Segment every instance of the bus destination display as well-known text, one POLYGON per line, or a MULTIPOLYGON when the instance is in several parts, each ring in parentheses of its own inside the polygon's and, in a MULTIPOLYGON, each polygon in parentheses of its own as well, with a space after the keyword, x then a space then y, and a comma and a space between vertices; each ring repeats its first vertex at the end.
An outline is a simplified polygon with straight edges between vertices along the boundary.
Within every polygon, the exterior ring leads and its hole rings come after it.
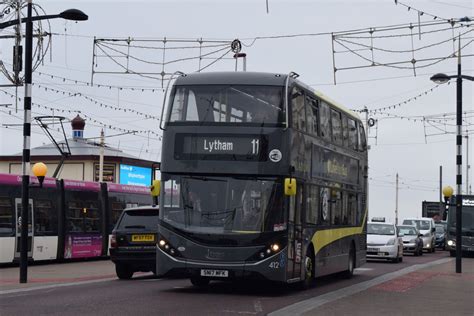
POLYGON ((229 135, 177 134, 175 140, 175 159, 196 160, 233 160, 256 161, 265 161, 267 157, 267 139, 262 135, 229 135))

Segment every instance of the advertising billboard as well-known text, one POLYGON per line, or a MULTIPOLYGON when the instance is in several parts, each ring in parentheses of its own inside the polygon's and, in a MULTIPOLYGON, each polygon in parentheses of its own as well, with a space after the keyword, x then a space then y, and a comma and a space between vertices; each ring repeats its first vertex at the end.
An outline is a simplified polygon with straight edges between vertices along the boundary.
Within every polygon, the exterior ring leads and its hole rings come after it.
POLYGON ((121 164, 120 167, 120 184, 134 185, 147 186, 151 185, 152 177, 152 172, 151 168, 141 167, 134 166, 121 164))

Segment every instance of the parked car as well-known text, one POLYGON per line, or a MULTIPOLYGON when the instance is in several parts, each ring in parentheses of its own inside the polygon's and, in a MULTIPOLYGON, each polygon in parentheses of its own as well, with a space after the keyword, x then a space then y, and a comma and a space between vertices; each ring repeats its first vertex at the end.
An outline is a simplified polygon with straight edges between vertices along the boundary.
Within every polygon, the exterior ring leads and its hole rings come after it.
POLYGON ((446 231, 446 227, 444 224, 440 223, 441 224, 435 224, 435 246, 438 248, 442 248, 443 250, 445 249, 446 241, 446 236, 447 232, 446 231))
POLYGON ((123 211, 112 232, 110 247, 110 259, 114 262, 118 278, 123 279, 130 279, 134 273, 139 271, 146 272, 151 271, 155 273, 156 269, 156 246, 158 218, 159 213, 157 205, 144 207, 128 208, 123 211))
POLYGON ((416 226, 422 236, 423 244, 423 249, 429 252, 435 252, 435 224, 433 218, 427 218, 421 217, 423 218, 409 218, 403 220, 403 225, 412 225, 416 226))
POLYGON ((367 225, 367 259, 386 259, 395 262, 403 262, 403 245, 402 236, 398 234, 397 230, 394 224, 382 222, 369 222, 367 225))
POLYGON ((408 225, 399 225, 397 227, 399 235, 403 235, 402 239, 403 241, 403 249, 404 253, 411 253, 415 256, 421 256, 423 253, 423 241, 421 237, 422 236, 419 232, 416 226, 408 225))

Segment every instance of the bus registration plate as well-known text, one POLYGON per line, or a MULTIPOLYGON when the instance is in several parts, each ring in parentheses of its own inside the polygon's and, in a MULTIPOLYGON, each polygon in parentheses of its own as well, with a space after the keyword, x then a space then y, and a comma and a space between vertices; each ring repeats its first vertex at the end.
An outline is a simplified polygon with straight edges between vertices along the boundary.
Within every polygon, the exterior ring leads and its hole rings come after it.
POLYGON ((228 271, 226 270, 219 270, 205 269, 201 269, 201 276, 210 277, 228 277, 228 271))

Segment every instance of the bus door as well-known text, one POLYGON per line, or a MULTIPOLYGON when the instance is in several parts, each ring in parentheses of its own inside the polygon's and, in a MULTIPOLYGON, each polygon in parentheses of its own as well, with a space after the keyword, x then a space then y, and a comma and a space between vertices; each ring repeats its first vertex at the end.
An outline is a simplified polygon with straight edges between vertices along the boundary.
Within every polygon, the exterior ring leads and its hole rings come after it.
POLYGON ((288 254, 287 277, 287 281, 297 281, 300 279, 303 259, 303 239, 302 241, 303 233, 302 222, 301 218, 303 203, 303 187, 302 183, 298 183, 297 188, 296 195, 289 197, 289 213, 288 236, 289 237, 288 244, 288 254))
MULTIPOLYGON (((17 197, 15 200, 15 214, 16 212, 15 218, 16 220, 15 225, 16 229, 15 238, 15 259, 20 259, 21 229, 21 221, 22 199, 17 197)), ((32 257, 33 241, 34 234, 33 231, 33 227, 32 223, 34 223, 33 215, 33 200, 29 198, 28 217, 28 257, 30 258, 32 257)))

